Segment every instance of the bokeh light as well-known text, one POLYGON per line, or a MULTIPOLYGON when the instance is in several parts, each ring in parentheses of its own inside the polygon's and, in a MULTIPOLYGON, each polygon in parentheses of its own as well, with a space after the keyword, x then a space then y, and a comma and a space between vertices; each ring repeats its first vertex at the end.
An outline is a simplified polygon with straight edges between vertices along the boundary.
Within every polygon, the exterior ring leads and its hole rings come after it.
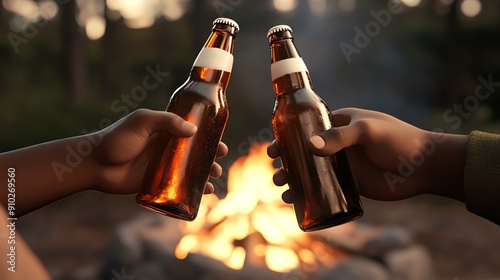
POLYGON ((107 0, 107 5, 110 10, 118 12, 124 19, 125 23, 128 27, 136 29, 147 28, 153 25, 157 17, 163 16, 166 20, 173 21, 180 19, 185 13, 189 4, 189 0, 107 0))
POLYGON ((405 5, 409 7, 414 7, 418 6, 421 2, 421 0, 401 0, 401 2, 405 5))
POLYGON ((37 22, 40 24, 44 24, 43 22, 53 19, 57 14, 59 9, 55 1, 51 0, 44 0, 37 2, 29 0, 24 1, 8 0, 3 0, 2 3, 3 7, 8 11, 12 12, 14 15, 9 21, 10 28, 16 32, 21 32, 29 28, 30 24, 37 22))
POLYGON ((356 0, 339 0, 338 5, 339 5, 339 9, 343 12, 351 12, 355 9, 356 5, 356 0))
POLYGON ((474 17, 478 15, 481 11, 482 7, 481 2, 478 0, 463 0, 460 7, 463 14, 468 17, 474 17))
POLYGON ((273 0, 273 5, 276 10, 282 13, 287 13, 292 11, 297 7, 298 3, 298 1, 296 0, 273 0))
POLYGON ((316 15, 322 15, 326 14, 327 10, 327 1, 325 0, 309 0, 309 5, 312 12, 316 15))
POLYGON ((59 8, 58 10, 58 6, 55 1, 51 0, 43 0, 45 1, 40 1, 39 4, 40 16, 47 20, 49 20, 53 18, 57 15, 59 8))
POLYGON ((162 0, 160 4, 161 4, 161 11, 165 19, 169 20, 170 21, 174 21, 180 19, 185 13, 187 9, 189 2, 189 0, 162 0))
POLYGON ((92 40, 96 40, 100 38, 104 35, 106 26, 106 23, 104 18, 99 16, 93 16, 87 20, 85 27, 85 30, 88 38, 92 40))

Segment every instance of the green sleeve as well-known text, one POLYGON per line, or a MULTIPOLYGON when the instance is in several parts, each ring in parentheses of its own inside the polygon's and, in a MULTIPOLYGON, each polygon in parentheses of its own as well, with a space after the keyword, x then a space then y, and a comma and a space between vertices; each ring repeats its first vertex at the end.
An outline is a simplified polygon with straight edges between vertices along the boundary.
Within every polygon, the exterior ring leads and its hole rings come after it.
POLYGON ((466 160, 464 174, 464 190, 466 207, 471 212, 500 225, 500 135, 476 131, 473 131, 470 135, 466 156, 466 160))

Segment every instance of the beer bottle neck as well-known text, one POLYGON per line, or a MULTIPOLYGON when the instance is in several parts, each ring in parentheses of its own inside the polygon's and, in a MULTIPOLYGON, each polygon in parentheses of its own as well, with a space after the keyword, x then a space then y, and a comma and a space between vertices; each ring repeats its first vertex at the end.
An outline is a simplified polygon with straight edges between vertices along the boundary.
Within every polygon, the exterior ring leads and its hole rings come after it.
POLYGON ((215 24, 212 32, 196 59, 191 70, 190 78, 196 81, 200 81, 210 83, 218 83, 225 89, 229 82, 229 78, 232 70, 233 62, 233 53, 235 38, 235 31, 233 27, 221 24, 215 24))
POLYGON ((312 82, 307 68, 295 46, 292 38, 275 38, 271 43, 271 75, 274 91, 276 96, 292 92, 297 89, 304 88, 313 88, 312 82))

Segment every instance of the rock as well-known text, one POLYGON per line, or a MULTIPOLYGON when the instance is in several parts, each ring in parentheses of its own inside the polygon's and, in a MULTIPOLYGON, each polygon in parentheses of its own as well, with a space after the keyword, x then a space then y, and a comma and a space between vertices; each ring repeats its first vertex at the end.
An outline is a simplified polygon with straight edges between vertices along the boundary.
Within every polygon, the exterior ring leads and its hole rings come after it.
POLYGON ((328 244, 333 247, 352 252, 360 252, 366 243, 379 235, 380 229, 376 227, 358 222, 354 223, 348 223, 323 230, 311 232, 309 235, 328 244))
POLYGON ((313 237, 339 249, 376 259, 381 259, 388 252, 395 249, 403 248, 409 246, 413 243, 413 239, 410 233, 405 229, 397 226, 379 227, 359 222, 354 223, 350 223, 324 230, 310 233, 313 237))
MULTIPOLYGON (((338 249, 352 254, 352 256, 338 263, 335 267, 323 268, 307 273, 297 269, 291 272, 282 274, 268 270, 265 266, 250 261, 246 263, 242 270, 234 270, 217 260, 198 254, 190 254, 183 260, 177 259, 174 255, 175 247, 183 236, 179 226, 179 221, 153 213, 148 213, 119 226, 113 235, 110 244, 106 253, 100 275, 102 279, 127 279, 146 280, 150 279, 203 280, 259 280, 270 279, 293 280, 327 280, 331 279, 346 280, 368 279, 373 280, 385 280, 394 279, 401 280, 432 279, 432 270, 429 257, 423 247, 412 245, 413 240, 407 231, 398 227, 378 227, 352 223, 332 229, 320 231, 312 236, 338 249)), ((80 279, 85 279, 88 271, 83 271, 80 279)))
POLYGON ((425 248, 419 245, 413 245, 405 248, 388 252, 384 258, 384 261, 392 274, 394 279, 403 280, 435 279, 432 266, 431 259, 425 248))
POLYGON ((90 280, 95 279, 95 276, 98 275, 100 267, 99 268, 99 263, 92 263, 92 264, 85 266, 75 270, 72 274, 72 275, 71 279, 78 280, 90 280))
POLYGON ((392 279, 389 272, 380 264, 376 262, 371 260, 358 257, 354 257, 338 263, 338 265, 333 268, 323 271, 317 279, 320 280, 364 280, 368 279, 373 280, 387 280, 392 279))
POLYGON ((165 269, 155 263, 141 263, 137 265, 132 274, 138 276, 138 277, 134 279, 140 280, 156 280, 160 279, 165 280, 176 279, 171 277, 165 269))
POLYGON ((111 279, 117 276, 112 273, 120 273, 125 267, 127 271, 132 271, 137 264, 142 263, 145 257, 145 243, 152 243, 159 247, 163 247, 168 252, 173 252, 173 246, 175 246, 182 236, 176 220, 154 213, 147 213, 119 226, 111 237, 110 243, 105 253, 104 262, 101 269, 101 279, 111 279))
POLYGON ((363 255, 378 259, 383 258, 385 254, 393 250, 403 248, 411 245, 413 241, 412 237, 408 231, 402 228, 394 226, 384 227, 377 235, 375 235, 372 239, 368 240, 360 250, 360 253, 363 255))

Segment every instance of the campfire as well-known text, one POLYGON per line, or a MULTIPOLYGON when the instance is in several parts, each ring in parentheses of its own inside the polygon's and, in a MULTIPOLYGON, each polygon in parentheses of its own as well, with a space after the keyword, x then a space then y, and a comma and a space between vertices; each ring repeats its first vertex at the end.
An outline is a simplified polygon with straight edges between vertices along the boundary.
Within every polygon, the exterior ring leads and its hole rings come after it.
POLYGON ((198 216, 195 221, 182 224, 183 237, 175 249, 175 256, 182 260, 190 253, 202 254, 222 262, 232 269, 240 269, 245 265, 257 266, 264 265, 270 270, 283 273, 299 268, 309 270, 318 266, 332 266, 346 254, 341 251, 334 249, 317 240, 299 229, 292 206, 284 203, 281 199, 281 194, 285 188, 277 188, 272 181, 272 175, 277 170, 273 166, 273 160, 268 157, 266 153, 267 143, 260 143, 251 147, 249 155, 240 158, 229 168, 228 191, 226 198, 219 199, 214 195, 204 196, 198 216))
POLYGON ((318 231, 306 233, 299 229, 292 206, 281 201, 281 194, 286 188, 277 188, 272 181, 272 176, 275 171, 272 160, 266 154, 267 143, 257 143, 250 148, 249 154, 236 160, 228 170, 227 195, 222 199, 213 194, 204 196, 197 218, 191 222, 182 221, 144 210, 140 216, 119 226, 111 239, 100 273, 100 279, 146 279, 209 280, 213 279, 250 280, 282 279, 286 280, 363 279, 399 279, 404 280, 433 279, 432 266, 425 248, 414 243, 411 235, 404 229, 394 226, 374 226, 363 224, 361 220, 318 231))

